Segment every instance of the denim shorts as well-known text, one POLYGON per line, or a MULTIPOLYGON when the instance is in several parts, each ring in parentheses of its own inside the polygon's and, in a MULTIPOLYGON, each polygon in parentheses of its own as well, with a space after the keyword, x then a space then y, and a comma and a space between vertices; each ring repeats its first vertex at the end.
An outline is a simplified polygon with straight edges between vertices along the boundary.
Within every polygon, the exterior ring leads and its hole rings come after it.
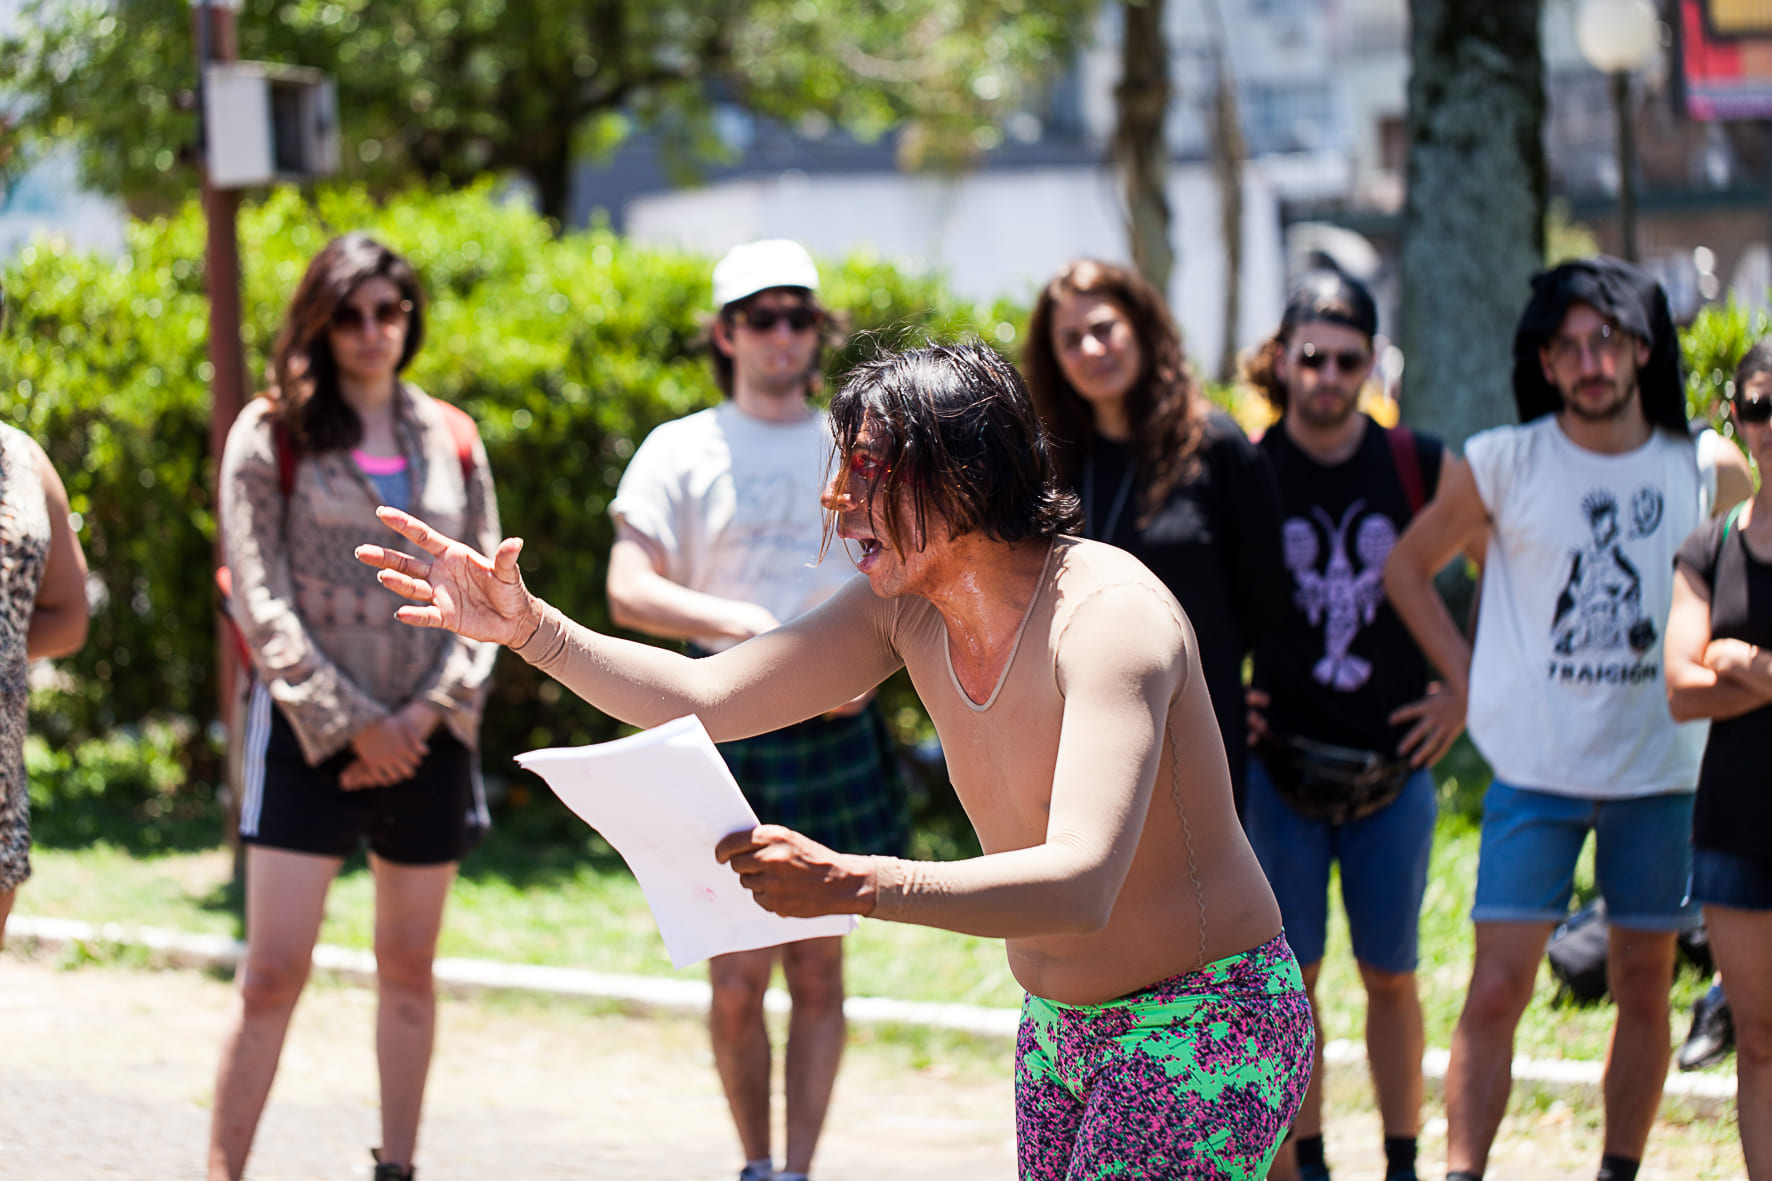
POLYGON ((1398 798, 1374 814, 1340 825, 1303 817, 1281 799, 1259 755, 1248 758, 1246 832, 1279 903, 1285 934, 1301 965, 1314 964, 1325 956, 1330 863, 1340 862, 1341 887, 1355 958, 1362 964, 1391 973, 1412 972, 1418 961, 1419 918, 1427 880, 1437 804, 1432 778, 1425 769, 1412 775, 1398 798))
POLYGON ((1612 926, 1644 931, 1673 932, 1689 926, 1690 908, 1684 904, 1691 861, 1690 843, 1694 793, 1682 791, 1622 799, 1593 799, 1515 787, 1496 779, 1485 796, 1476 891, 1471 916, 1475 922, 1560 922, 1568 915, 1576 864, 1590 829, 1595 835, 1595 878, 1612 926))
POLYGON ((1692 872, 1690 899, 1693 903, 1752 911, 1772 911, 1772 862, 1711 849, 1697 848, 1692 851, 1692 872))

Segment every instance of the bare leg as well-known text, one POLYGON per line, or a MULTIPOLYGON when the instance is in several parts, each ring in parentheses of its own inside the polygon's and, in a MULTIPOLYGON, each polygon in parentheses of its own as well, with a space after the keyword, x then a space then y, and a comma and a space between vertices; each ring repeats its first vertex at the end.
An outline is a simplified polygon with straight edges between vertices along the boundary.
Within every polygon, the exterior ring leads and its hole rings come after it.
POLYGON ((377 1048, 381 1093, 382 1161, 407 1166, 412 1162, 434 1038, 436 1006, 432 967, 445 904, 456 870, 456 863, 428 866, 402 866, 371 856, 375 880, 375 947, 378 985, 377 1048))
POLYGON ((1453 1038, 1446 1082, 1449 1169, 1481 1173, 1507 1107, 1511 1086, 1511 1063, 1516 1026, 1528 1002, 1552 927, 1550 923, 1480 923, 1475 924, 1475 955, 1471 983, 1453 1038))
POLYGON ((1294 1136, 1308 1137, 1322 1134, 1322 1082, 1324 1071, 1324 1032, 1318 1011, 1315 991, 1322 964, 1320 959, 1308 965, 1301 965, 1301 974, 1309 1000, 1315 1034, 1315 1046, 1310 1080, 1302 1099, 1299 1111, 1290 1128, 1291 1133, 1281 1144, 1267 1174, 1268 1181, 1296 1181, 1298 1174, 1294 1136))
POLYGON ((13 905, 16 895, 16 890, 8 890, 0 893, 0 949, 3 949, 6 923, 13 905))
POLYGON ((1604 1153, 1640 1161, 1662 1097, 1671 1050, 1671 1033, 1668 998, 1674 971, 1676 940, 1674 933, 1634 931, 1613 926, 1609 929, 1607 971, 1609 989, 1618 1009, 1602 1082, 1606 1120, 1604 1153))
POLYGON ((846 1038, 844 1011, 843 940, 839 937, 827 937, 786 944, 782 949, 783 970, 792 1002, 786 1058, 786 1171, 808 1173, 830 1102, 846 1038))
POLYGON ((1388 973, 1363 963, 1358 965, 1367 995, 1366 1041, 1369 1064, 1386 1138, 1416 1137, 1419 1131, 1423 1091, 1422 1059, 1425 1048, 1425 1033, 1415 973, 1388 973))
POLYGON ((1772 913, 1705 905, 1704 912, 1714 954, 1725 981, 1736 1032, 1739 1128, 1749 1181, 1772 1181, 1772 913))
POLYGON ((770 1099, 771 1073, 771 1050, 762 1006, 773 967, 775 948, 718 955, 710 961, 711 1006, 710 1011, 710 1034, 715 1061, 746 1159, 763 1159, 771 1156, 770 1099))
POLYGON ((341 863, 339 859, 252 846, 247 851, 247 953, 238 975, 240 1006, 238 1021, 225 1039, 217 1079, 208 1162, 210 1181, 239 1181, 275 1073, 291 1014, 308 976, 312 952, 323 916, 326 893, 341 863))

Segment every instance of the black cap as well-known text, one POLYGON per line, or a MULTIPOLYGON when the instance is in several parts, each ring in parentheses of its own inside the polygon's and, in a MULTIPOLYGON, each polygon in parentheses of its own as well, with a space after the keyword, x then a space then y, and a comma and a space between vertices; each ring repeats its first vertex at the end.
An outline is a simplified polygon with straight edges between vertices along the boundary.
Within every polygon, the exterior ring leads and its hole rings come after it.
POLYGON ((1679 347, 1666 293, 1659 281, 1635 265, 1607 255, 1566 262, 1532 277, 1533 295, 1519 321, 1514 341, 1513 391, 1522 423, 1559 410, 1563 401, 1557 388, 1544 375, 1539 353, 1557 333, 1570 308, 1577 303, 1589 305, 1619 329, 1649 343, 1649 359, 1639 370, 1639 386, 1645 413, 1653 424, 1684 431, 1687 420, 1679 347))
POLYGON ((1279 333, 1284 337, 1299 323, 1318 321, 1340 324, 1372 338, 1377 333, 1377 313, 1374 299, 1365 285, 1337 270, 1323 269, 1306 273, 1295 284, 1285 306, 1279 333))

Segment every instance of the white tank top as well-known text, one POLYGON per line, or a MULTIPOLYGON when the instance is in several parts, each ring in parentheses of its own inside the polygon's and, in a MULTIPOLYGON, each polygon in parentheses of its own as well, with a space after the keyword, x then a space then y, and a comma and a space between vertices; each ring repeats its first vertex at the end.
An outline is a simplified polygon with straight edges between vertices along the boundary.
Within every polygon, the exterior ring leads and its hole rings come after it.
POLYGON ((1674 552, 1689 533, 1710 514, 1715 477, 1700 461, 1701 446, 1658 428, 1641 448, 1613 456, 1580 448, 1549 415, 1524 425, 1491 429, 1466 441, 1467 459, 1492 523, 1470 679, 1468 729, 1498 778, 1519 787, 1590 798, 1621 798, 1694 788, 1709 724, 1674 724, 1667 705, 1662 645, 1672 597, 1674 552))

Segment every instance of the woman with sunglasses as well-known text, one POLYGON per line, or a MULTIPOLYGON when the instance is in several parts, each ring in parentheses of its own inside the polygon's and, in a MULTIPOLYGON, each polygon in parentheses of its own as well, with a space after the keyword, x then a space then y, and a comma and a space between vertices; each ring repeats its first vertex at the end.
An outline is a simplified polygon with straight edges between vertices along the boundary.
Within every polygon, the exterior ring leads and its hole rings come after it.
POLYGON ((492 479, 472 420, 400 378, 424 338, 424 293, 410 264, 365 234, 335 238, 311 261, 295 292, 272 356, 272 387, 243 411, 230 431, 221 469, 221 535, 232 579, 231 612, 251 655, 253 681, 241 757, 240 836, 246 847, 246 958, 238 974, 240 1002, 218 1073, 208 1164, 211 1181, 239 1179, 274 1075, 291 1013, 306 981, 329 887, 347 857, 367 841, 376 890, 374 942, 378 968, 377 1048, 382 1096, 382 1147, 374 1151, 376 1181, 409 1178, 434 1032, 435 1001, 431 972, 444 906, 459 861, 483 833, 488 818, 474 749, 495 648, 443 633, 405 628, 393 618, 398 600, 347 555, 355 545, 380 535, 376 506, 390 504, 447 521, 490 546, 501 536, 492 479))
POLYGON ((1676 580, 1664 645, 1670 710, 1677 721, 1707 718, 1712 722, 1700 770, 1694 811, 1691 898, 1702 906, 1712 952, 1726 986, 1737 1039, 1738 1119, 1748 1175, 1753 1181, 1772 1179, 1772 789, 1767 770, 1768 736, 1772 734, 1772 491, 1763 478, 1772 460, 1772 337, 1756 342, 1736 369, 1732 410, 1741 441, 1763 475, 1758 494, 1696 529, 1676 554, 1676 580))
POLYGON ((1174 321, 1162 296, 1136 272, 1110 262, 1072 261, 1046 284, 1031 314, 1022 363, 1027 383, 1068 483, 1078 492, 1084 509, 1084 536, 1119 546, 1140 559, 1176 597, 1195 627, 1207 687, 1226 750, 1238 815, 1243 813, 1246 749, 1242 667, 1279 569, 1279 497, 1266 459, 1228 415, 1211 407, 1194 384, 1174 321))

